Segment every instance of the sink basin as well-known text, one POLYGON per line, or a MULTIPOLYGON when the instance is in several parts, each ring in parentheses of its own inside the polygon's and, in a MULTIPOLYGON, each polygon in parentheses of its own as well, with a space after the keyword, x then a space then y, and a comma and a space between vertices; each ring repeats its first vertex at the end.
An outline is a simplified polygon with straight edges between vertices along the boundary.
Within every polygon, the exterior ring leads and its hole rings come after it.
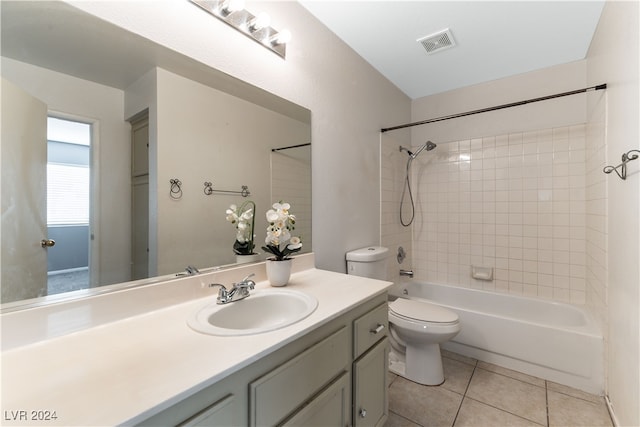
POLYGON ((262 290, 252 291, 250 297, 234 302, 221 305, 214 302, 200 309, 187 320, 188 325, 196 331, 207 334, 222 336, 236 336, 257 334, 276 330, 293 324, 307 317, 314 312, 318 304, 317 300, 311 296, 299 291, 284 289, 266 289, 262 290))

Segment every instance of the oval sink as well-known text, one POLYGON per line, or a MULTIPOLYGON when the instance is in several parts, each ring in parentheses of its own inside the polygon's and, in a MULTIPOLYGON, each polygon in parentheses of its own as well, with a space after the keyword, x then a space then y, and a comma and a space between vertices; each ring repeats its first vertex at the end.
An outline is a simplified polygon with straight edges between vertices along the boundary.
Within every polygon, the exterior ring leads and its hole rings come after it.
POLYGON ((275 330, 291 325, 309 316, 317 307, 318 303, 315 298, 299 291, 283 289, 253 290, 250 296, 242 300, 221 305, 214 302, 200 309, 186 321, 189 326, 196 331, 207 334, 222 336, 235 336, 257 334, 275 330))

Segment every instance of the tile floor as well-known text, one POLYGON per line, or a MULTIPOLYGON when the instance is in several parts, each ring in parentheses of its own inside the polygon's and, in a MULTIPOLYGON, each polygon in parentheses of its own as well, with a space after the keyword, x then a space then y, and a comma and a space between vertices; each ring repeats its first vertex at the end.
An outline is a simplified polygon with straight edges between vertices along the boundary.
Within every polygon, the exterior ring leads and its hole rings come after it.
POLYGON ((555 383, 453 353, 443 351, 443 362, 445 374, 445 383, 435 387, 423 386, 390 373, 389 386, 389 417, 385 427, 447 426, 452 427, 472 426, 489 427, 509 426, 554 427, 608 427, 612 425, 603 397, 595 396, 555 383))

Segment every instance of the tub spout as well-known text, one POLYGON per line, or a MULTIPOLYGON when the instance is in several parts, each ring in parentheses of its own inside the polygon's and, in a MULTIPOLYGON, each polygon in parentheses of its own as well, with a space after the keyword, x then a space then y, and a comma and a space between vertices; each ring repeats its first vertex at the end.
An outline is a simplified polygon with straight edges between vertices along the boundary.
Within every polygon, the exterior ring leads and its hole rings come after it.
POLYGON ((401 275, 399 276, 404 276, 408 277, 413 278, 414 274, 412 270, 408 270, 400 269, 399 274, 401 275))

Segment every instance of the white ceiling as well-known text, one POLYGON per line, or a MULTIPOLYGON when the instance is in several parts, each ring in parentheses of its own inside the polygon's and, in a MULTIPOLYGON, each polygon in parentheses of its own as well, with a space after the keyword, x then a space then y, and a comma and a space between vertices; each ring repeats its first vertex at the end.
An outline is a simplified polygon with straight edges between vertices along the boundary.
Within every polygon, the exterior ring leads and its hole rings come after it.
POLYGON ((578 60, 585 58, 604 5, 604 0, 570 1, 352 1, 300 0, 303 6, 374 67, 412 99, 578 60), (455 47, 429 55, 416 39, 449 28, 456 42, 455 47))

